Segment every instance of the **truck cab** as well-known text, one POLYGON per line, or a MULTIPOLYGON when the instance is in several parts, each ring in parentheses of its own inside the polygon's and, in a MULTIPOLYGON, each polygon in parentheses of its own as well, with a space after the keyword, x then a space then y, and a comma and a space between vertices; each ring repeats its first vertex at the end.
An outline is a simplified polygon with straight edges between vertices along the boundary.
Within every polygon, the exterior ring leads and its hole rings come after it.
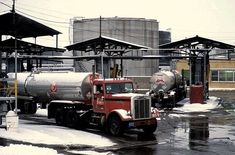
POLYGON ((109 132, 115 135, 120 133, 126 128, 141 128, 147 132, 154 132, 157 126, 156 117, 156 112, 151 107, 151 99, 149 96, 142 94, 138 94, 134 93, 134 89, 132 80, 121 78, 123 79, 98 79, 94 80, 93 85, 93 110, 96 113, 103 115, 103 121, 107 124, 109 132))
POLYGON ((94 81, 94 94, 93 106, 93 110, 96 112, 104 112, 107 114, 114 109, 121 108, 127 110, 129 109, 128 104, 122 104, 128 101, 129 100, 130 102, 130 100, 126 95, 134 92, 132 81, 128 80, 121 80, 108 79, 104 80, 98 80, 94 81), (123 96, 118 98, 114 96, 117 94, 123 94, 123 96))

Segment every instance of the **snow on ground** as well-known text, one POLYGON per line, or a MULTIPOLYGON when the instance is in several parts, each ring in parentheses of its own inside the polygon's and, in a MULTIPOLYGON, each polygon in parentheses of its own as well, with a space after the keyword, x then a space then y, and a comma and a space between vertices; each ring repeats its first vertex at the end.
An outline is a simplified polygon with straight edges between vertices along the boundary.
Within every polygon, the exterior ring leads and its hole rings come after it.
POLYGON ((36 115, 41 116, 47 116, 48 114, 47 109, 42 109, 38 108, 36 114, 36 115))
POLYGON ((32 125, 33 124, 25 125, 20 124, 18 130, 16 131, 7 131, 4 129, 0 129, 0 137, 15 140, 27 142, 32 143, 46 144, 71 145, 73 144, 78 145, 87 145, 96 147, 100 147, 111 146, 115 144, 108 139, 102 136, 83 131, 71 129, 63 127, 52 126, 46 125, 32 125))
POLYGON ((2 147, 0 147, 0 154, 3 155, 57 155, 57 151, 49 148, 35 147, 37 146, 27 145, 23 145, 19 144, 15 145, 14 144, 10 144, 10 146, 2 147))
MULTIPOLYGON (((169 117, 176 118, 181 119, 179 118, 186 117, 194 117, 190 114, 193 113, 199 113, 208 112, 214 109, 220 108, 221 106, 221 102, 220 98, 216 97, 210 96, 208 100, 207 100, 205 104, 196 103, 190 104, 190 102, 189 98, 186 98, 178 103, 180 105, 184 105, 181 107, 172 108, 175 113, 169 114, 169 117)), ((201 114, 200 114, 196 116, 199 117, 205 117, 205 115, 201 114)))
MULTIPOLYGON (((58 145, 86 145, 94 147, 111 147, 117 144, 109 139, 99 135, 79 130, 76 130, 64 127, 51 125, 47 125, 33 124, 26 120, 19 120, 19 128, 15 131, 6 131, 4 128, 0 128, 0 137, 19 141, 28 142, 34 144, 46 144, 51 145, 49 144, 58 145)), ((33 146, 27 145, 12 145, 0 148, 0 154, 5 155, 12 154, 10 155, 22 154, 26 155, 31 154, 35 154, 37 151, 39 154, 43 154, 52 155, 57 154, 57 151, 47 148, 41 148, 33 146), (18 149, 18 148, 20 149, 20 154, 18 149)), ((181 101, 184 106, 177 108, 172 109, 181 113, 200 112, 207 112, 211 110, 219 107, 220 100, 215 97, 210 97, 205 104, 201 104, 197 103, 194 104, 190 104, 189 99, 184 99, 186 100, 181 101)), ((36 115, 41 116, 47 116, 47 110, 43 109, 38 109, 36 115)), ((75 153, 84 154, 96 154, 96 152, 90 151, 80 151, 75 153)), ((181 117, 176 114, 171 114, 171 117, 181 117)))
POLYGON ((173 109, 174 111, 178 111, 187 113, 194 112, 207 112, 213 109, 220 107, 220 99, 216 97, 210 96, 208 100, 207 100, 205 104, 196 103, 190 104, 189 98, 183 99, 185 100, 179 101, 182 102, 184 105, 183 106, 178 108, 178 107, 173 109))
MULTIPOLYGON (((3 128, 0 128, 0 137, 19 141, 28 142, 34 144, 46 144, 51 145, 49 144, 60 145, 86 145, 94 147, 107 147, 112 146, 117 144, 113 142, 109 139, 105 137, 95 134, 80 130, 77 130, 65 127, 52 125, 47 125, 33 124, 32 125, 30 121, 20 119, 19 122, 19 126, 17 130, 15 131, 7 131, 3 128)), ((47 116, 46 110, 44 109, 39 109, 36 115, 47 116)))
MULTIPOLYGON (((3 128, 0 128, 0 137, 3 138, 9 139, 26 142, 34 144, 46 144, 51 145, 49 144, 58 145, 84 145, 94 147, 110 147, 117 144, 106 138, 99 135, 79 130, 72 129, 64 127, 51 125, 47 125, 33 124, 29 121, 19 119, 19 127, 17 130, 7 131, 3 128)), ((10 146, 0 147, 0 155, 39 155, 43 154, 48 155, 57 155, 57 151, 49 148, 45 148, 29 145, 16 145, 10 144, 10 146)), ((47 109, 38 109, 36 116, 47 116, 47 109)), ((75 153, 84 154, 101 154, 94 151, 81 151, 75 153)))
POLYGON ((110 152, 106 152, 100 153, 99 151, 99 153, 95 151, 69 151, 69 153, 83 155, 107 155, 112 154, 110 152))

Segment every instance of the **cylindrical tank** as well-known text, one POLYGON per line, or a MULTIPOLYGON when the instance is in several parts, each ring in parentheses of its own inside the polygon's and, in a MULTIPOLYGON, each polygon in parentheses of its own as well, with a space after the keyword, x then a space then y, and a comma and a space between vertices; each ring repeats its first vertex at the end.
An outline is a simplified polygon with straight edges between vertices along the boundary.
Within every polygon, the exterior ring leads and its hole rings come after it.
MULTIPOLYGON (((109 17, 107 18, 103 17, 101 18, 74 18, 72 23, 73 27, 71 27, 72 37, 73 43, 81 42, 85 40, 96 38, 101 34, 103 36, 109 37, 131 43, 147 46, 155 49, 159 48, 159 22, 155 19, 136 18, 122 17, 109 17), (101 22, 101 27, 99 26, 101 22)), ((157 59, 153 60, 149 60, 135 61, 136 60, 128 61, 123 61, 123 69, 125 76, 150 76, 156 71, 158 71, 158 60, 157 59)), ((149 55, 158 54, 157 50, 154 51, 150 50, 144 51, 146 52, 135 50, 131 52, 125 52, 125 55, 132 56, 140 55, 139 56, 145 55, 149 55)), ((85 62, 75 61, 75 69, 79 71, 81 63, 89 70, 91 70, 92 66, 90 62, 85 62)), ((81 51, 74 51, 75 56, 85 55, 89 55, 96 54, 92 52, 94 51, 89 52, 81 51)), ((106 63, 108 70, 111 66, 110 63, 106 63)), ((115 63, 122 64, 118 59, 115 63)), ((101 71, 98 67, 97 72, 101 73, 101 71)))
POLYGON ((160 91, 166 92, 171 89, 173 88, 182 81, 182 78, 180 74, 176 71, 168 71, 162 70, 164 71, 161 71, 154 73, 150 80, 151 84, 151 88, 154 93, 158 93, 160 91))
MULTIPOLYGON (((64 100, 84 100, 89 92, 91 92, 91 81, 92 73, 88 73, 86 72, 82 73, 74 72, 40 72, 32 73, 26 72, 24 73, 17 73, 18 87, 18 95, 25 96, 31 96, 42 102, 49 101, 53 99, 64 100)), ((15 73, 8 73, 9 78, 13 78, 15 77, 15 73)), ((13 82, 8 84, 13 85, 13 82)))

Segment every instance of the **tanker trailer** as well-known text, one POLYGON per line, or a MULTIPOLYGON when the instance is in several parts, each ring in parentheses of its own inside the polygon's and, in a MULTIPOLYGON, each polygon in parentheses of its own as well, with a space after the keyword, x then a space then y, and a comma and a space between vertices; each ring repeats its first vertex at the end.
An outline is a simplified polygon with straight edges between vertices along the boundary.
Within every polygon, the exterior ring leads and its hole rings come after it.
POLYGON ((164 70, 154 73, 150 80, 151 86, 151 88, 149 92, 149 96, 150 94, 152 98, 152 104, 153 106, 168 107, 175 107, 176 103, 186 97, 186 88, 184 79, 182 77, 177 71, 173 70, 171 71, 164 70))
MULTIPOLYGON (((37 103, 43 104, 43 107, 52 100, 72 100, 70 101, 78 100, 82 100, 86 97, 87 93, 91 91, 91 85, 89 77, 90 73, 62 72, 25 72, 21 73, 17 73, 18 87, 18 107, 21 111, 21 113, 35 113, 37 109, 37 103)), ((15 78, 15 73, 8 73, 8 78, 15 78)), ((9 85, 12 86, 15 84, 10 82, 9 81, 9 85)))

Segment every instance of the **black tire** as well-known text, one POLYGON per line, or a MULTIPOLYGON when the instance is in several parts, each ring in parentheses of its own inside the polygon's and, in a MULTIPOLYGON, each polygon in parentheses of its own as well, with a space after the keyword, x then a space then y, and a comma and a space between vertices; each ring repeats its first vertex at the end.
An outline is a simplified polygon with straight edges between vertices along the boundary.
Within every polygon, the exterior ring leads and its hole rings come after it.
POLYGON ((0 125, 2 125, 2 116, 0 116, 0 125))
POLYGON ((37 111, 37 104, 33 102, 29 103, 28 104, 28 113, 31 114, 35 114, 37 111))
POLYGON ((27 114, 27 109, 25 103, 23 101, 19 102, 18 100, 18 108, 20 109, 20 113, 23 114, 27 114))
POLYGON ((72 128, 76 127, 77 123, 77 119, 78 121, 76 113, 74 110, 69 110, 67 113, 66 118, 66 122, 67 126, 72 128))
POLYGON ((110 116, 110 117, 108 121, 108 129, 109 133, 115 136, 121 135, 122 134, 124 129, 123 128, 122 122, 119 116, 115 115, 114 115, 110 116))
POLYGON ((152 134, 156 131, 157 127, 157 123, 151 125, 145 126, 142 128, 144 132, 144 133, 148 134, 152 134))
POLYGON ((37 104, 33 102, 30 102, 22 100, 18 100, 18 108, 20 109, 20 113, 23 114, 35 114, 37 110, 37 104))
POLYGON ((65 119, 64 115, 63 110, 62 108, 58 108, 57 110, 56 108, 55 118, 56 124, 60 126, 62 126, 66 125, 65 119))

